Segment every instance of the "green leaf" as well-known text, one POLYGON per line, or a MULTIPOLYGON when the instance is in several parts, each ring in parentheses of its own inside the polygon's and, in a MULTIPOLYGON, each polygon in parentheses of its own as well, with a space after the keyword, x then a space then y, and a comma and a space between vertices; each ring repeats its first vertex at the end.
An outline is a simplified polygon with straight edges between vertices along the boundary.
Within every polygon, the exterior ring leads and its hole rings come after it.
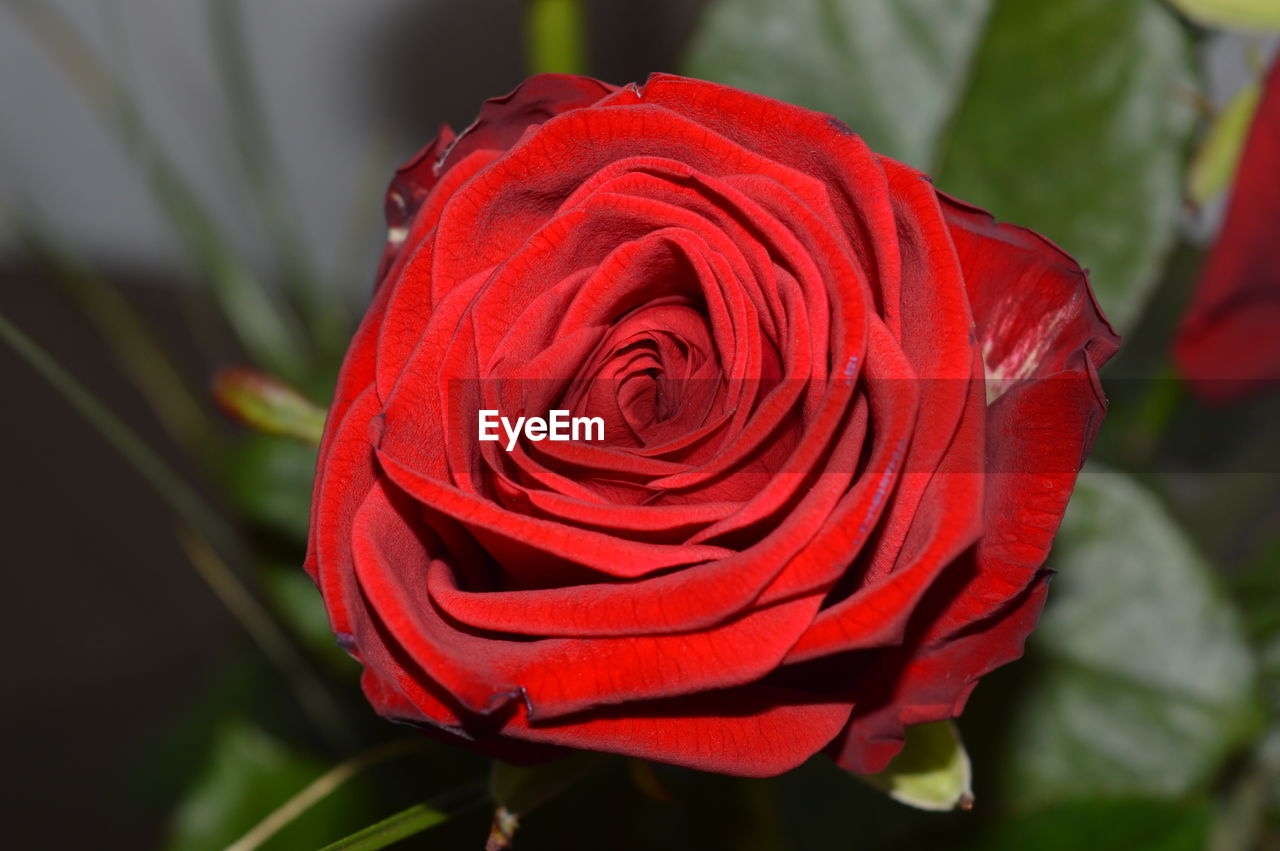
POLYGON ((1254 30, 1280 30, 1280 4, 1272 0, 1171 0, 1174 6, 1189 16, 1205 24, 1254 30))
POLYGON ((1249 128, 1261 97, 1262 89, 1260 81, 1252 81, 1243 88, 1217 115, 1191 161, 1187 179, 1187 193, 1190 200, 1197 205, 1202 205, 1223 191, 1230 183, 1235 173, 1242 153, 1249 128))
POLYGON ((238 508, 259 526, 300 542, 306 540, 309 522, 311 491, 316 461, 316 449, 292 439, 264 434, 250 434, 230 452, 226 469, 226 477, 230 493, 238 508))
POLYGON ((484 801, 482 784, 468 784, 446 793, 434 799, 411 806, 340 840, 324 846, 322 851, 376 851, 448 821, 455 816, 468 811, 484 801))
POLYGON ((266 565, 259 573, 259 580, 274 612, 295 638, 329 671, 347 680, 355 678, 361 667, 337 646, 319 590, 298 563, 266 565))
POLYGON ((1112 324, 1122 331, 1137 318, 1154 284, 1161 262, 1172 243, 1180 206, 1185 150, 1194 116, 1188 100, 1193 87, 1185 33, 1168 11, 1149 0, 1059 0, 1035 3, 1001 0, 994 9, 965 95, 948 138, 937 183, 945 191, 989 209, 997 218, 1033 228, 1061 245, 1091 271, 1092 284, 1112 324))
POLYGON ((1082 475, 1049 562, 1057 571, 1044 616, 1029 645, 1044 667, 1014 719, 1008 744, 1010 759, 1004 778, 1011 799, 1026 804, 1102 795, 1178 797, 1207 782, 1228 754, 1255 731, 1258 714, 1254 664, 1237 615, 1210 575, 1207 566, 1152 495, 1122 474, 1102 471, 1082 475))
POLYGON ((908 727, 904 748, 884 771, 861 778, 901 803, 921 809, 939 811, 969 808, 973 802, 970 761, 954 724, 950 720, 908 727))
POLYGON ((939 188, 991 210, 998 218, 1034 228, 1060 244, 1093 271, 1092 281, 1112 322, 1123 331, 1139 314, 1172 241, 1181 199, 1186 149, 1195 116, 1189 102, 1194 89, 1186 35, 1170 13, 1152 0, 954 0, 790 0, 714 0, 693 43, 688 72, 831 113, 843 119, 876 150, 936 174, 939 188))
POLYGON ((1083 847, 1093 851, 1203 851, 1208 837, 1211 809, 1205 802, 1172 802, 1134 800, 1068 802, 1050 806, 1031 813, 991 822, 969 843, 963 843, 960 848, 978 851, 1077 851, 1083 847))
MULTIPOLYGON (((227 720, 221 727, 211 751, 211 759, 175 812, 167 847, 173 851, 201 851, 226 848, 270 812, 305 786, 323 771, 323 766, 316 761, 297 754, 256 726, 242 720, 227 720)), ((317 848, 342 832, 350 818, 350 811, 340 798, 333 798, 323 807, 314 808, 280 834, 280 844, 270 843, 265 847, 294 848, 317 848)))
POLYGON ((713 80, 835 115, 845 121, 876 150, 927 170, 934 161, 935 142, 958 100, 972 53, 993 0, 787 0, 717 0, 709 9, 691 48, 686 70, 690 75, 713 80))

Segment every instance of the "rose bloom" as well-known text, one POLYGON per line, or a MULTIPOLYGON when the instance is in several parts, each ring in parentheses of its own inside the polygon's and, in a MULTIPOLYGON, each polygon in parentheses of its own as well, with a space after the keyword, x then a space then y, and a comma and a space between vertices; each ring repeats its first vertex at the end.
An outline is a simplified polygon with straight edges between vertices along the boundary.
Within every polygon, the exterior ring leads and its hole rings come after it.
POLYGON ((484 105, 476 122, 457 137, 448 129, 397 174, 388 193, 389 236, 375 295, 343 365, 320 452, 308 563, 341 644, 364 665, 362 688, 379 714, 512 761, 534 761, 576 747, 739 775, 777 775, 823 750, 852 772, 878 772, 902 746, 905 726, 957 716, 981 675, 1018 657, 1046 597, 1045 556, 1105 407, 1095 372, 1117 346, 1077 263, 1046 239, 937 192, 923 173, 874 153, 837 119, 728 87, 663 74, 621 89, 582 77, 543 75, 484 105), (605 420, 604 441, 478 441, 477 412, 541 417, 554 408, 605 420))

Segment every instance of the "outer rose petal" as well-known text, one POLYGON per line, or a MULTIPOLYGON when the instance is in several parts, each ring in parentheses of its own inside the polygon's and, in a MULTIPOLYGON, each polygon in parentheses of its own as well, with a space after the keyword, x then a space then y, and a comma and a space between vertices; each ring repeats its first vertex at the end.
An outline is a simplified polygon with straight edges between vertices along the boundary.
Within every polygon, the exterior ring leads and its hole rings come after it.
MULTIPOLYGON (((1022 657, 1024 643, 1039 617, 1047 590, 1047 573, 1037 575, 1031 587, 986 620, 973 625, 961 635, 932 644, 920 638, 920 629, 904 646, 870 656, 854 687, 860 700, 844 734, 826 750, 843 767, 855 773, 873 773, 883 770, 902 747, 904 727, 959 716, 978 679, 996 668, 1022 657)), ((954 592, 956 568, 930 594, 936 600, 954 592)))
POLYGON ((1047 585, 1041 568, 1105 408, 1096 370, 1114 353, 1118 342, 1094 301, 1084 273, 1061 249, 1031 231, 994 221, 986 212, 940 195, 964 274, 976 320, 979 343, 988 360, 987 458, 983 538, 930 587, 922 613, 915 616, 903 646, 874 657, 854 690, 860 699, 848 729, 830 751, 844 767, 859 773, 879 772, 901 748, 904 726, 956 717, 980 677, 1021 655, 1023 643, 1037 621, 1047 585))
POLYGON ((506 150, 512 147, 528 129, 567 111, 592 105, 616 91, 617 87, 586 77, 561 74, 540 74, 526 80, 506 95, 487 100, 482 106, 478 118, 460 134, 454 144, 443 152, 434 167, 440 174, 476 150, 506 150))
POLYGON ((1175 363, 1194 391, 1207 402, 1227 403, 1280 381, 1280 271, 1280 239, 1276 239, 1280 221, 1280 65, 1279 58, 1273 64, 1241 160, 1223 229, 1210 255, 1174 344, 1175 363))
POLYGON ((387 191, 384 203, 384 210, 388 232, 387 239, 376 280, 380 284, 399 254, 409 232, 409 226, 423 202, 438 181, 440 173, 437 168, 441 156, 455 140, 455 134, 448 125, 442 125, 437 137, 397 170, 387 191))
POLYGON ((984 211, 940 195, 961 264, 974 313, 979 344, 986 360, 988 404, 986 447, 985 532, 974 554, 978 570, 959 601, 932 625, 935 635, 952 633, 984 617, 1022 590, 1045 560, 1075 482, 1107 407, 1096 372, 1116 351, 1118 339, 1100 312, 1082 269, 1066 253, 1030 230, 996 222, 984 211))

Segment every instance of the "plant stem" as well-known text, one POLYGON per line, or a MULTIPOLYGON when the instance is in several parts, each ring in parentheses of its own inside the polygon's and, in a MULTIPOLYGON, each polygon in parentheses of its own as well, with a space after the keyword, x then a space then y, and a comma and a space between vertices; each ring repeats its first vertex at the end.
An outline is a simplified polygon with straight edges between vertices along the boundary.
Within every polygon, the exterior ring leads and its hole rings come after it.
POLYGON ((526 30, 528 65, 531 74, 547 73, 584 74, 586 65, 583 5, 582 0, 527 0, 526 15, 526 30))
POLYGON ((304 812, 358 774, 378 764, 407 755, 424 752, 431 743, 426 739, 420 737, 384 743, 338 764, 317 778, 266 817, 240 839, 228 847, 225 851, 254 851, 304 812))
POLYGON ((432 800, 412 806, 325 847, 320 851, 375 851, 440 824, 455 816, 476 808, 488 800, 483 782, 476 782, 446 793, 432 800))
POLYGON ((284 674, 296 696, 301 707, 331 746, 346 751, 354 742, 347 729, 341 709, 328 690, 268 612, 206 541, 197 535, 187 532, 181 536, 181 542, 192 564, 214 593, 233 614, 267 658, 284 674))
POLYGON ((126 425, 113 414, 36 343, 4 317, 0 315, 0 338, 37 372, 123 456, 191 526, 224 551, 239 551, 237 535, 230 525, 214 510, 126 425))
POLYGON ((320 730, 337 749, 351 745, 335 704, 324 687, 305 664, 275 621, 270 617, 236 575, 215 553, 215 548, 234 556, 237 561, 248 561, 236 531, 131 430, 38 345, 4 317, 0 315, 0 338, 38 373, 124 457, 200 537, 188 539, 199 543, 187 551, 199 557, 197 570, 268 657, 280 669, 295 690, 296 697, 320 730))

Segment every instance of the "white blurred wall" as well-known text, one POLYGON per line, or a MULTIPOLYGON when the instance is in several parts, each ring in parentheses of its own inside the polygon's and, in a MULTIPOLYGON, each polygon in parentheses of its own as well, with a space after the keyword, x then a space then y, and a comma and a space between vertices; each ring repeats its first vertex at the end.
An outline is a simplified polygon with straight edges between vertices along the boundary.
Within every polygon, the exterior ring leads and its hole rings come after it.
MULTIPOLYGON (((397 61, 420 77, 407 91, 448 90, 454 70, 438 48, 417 58, 397 28, 419 27, 431 34, 433 13, 446 24, 469 4, 476 16, 488 18, 508 56, 500 77, 508 88, 518 74, 519 57, 510 55, 509 42, 518 27, 518 1, 475 0, 471 4, 436 0, 244 0, 251 58, 267 108, 269 128, 286 158, 286 178, 319 266, 330 269, 355 220, 374 244, 380 223, 381 198, 369 188, 386 182, 394 162, 428 140, 410 137, 381 88, 388 78, 386 50, 409 51, 397 61)), ((72 245, 101 261, 133 264, 171 261, 180 252, 129 157, 13 13, 0 3, 0 253, 13 216, 44 223, 72 245)), ((244 213, 245 196, 228 123, 228 109, 212 57, 206 20, 207 0, 37 0, 58 5, 127 82, 159 136, 234 232, 240 249, 260 257, 263 243, 244 213)), ((466 122, 455 101, 424 127, 445 118, 466 122)), ((457 45, 482 57, 490 45, 457 45)))
MULTIPOLYGON (((519 0, 244 0, 252 61, 269 114, 269 128, 286 156, 286 177, 319 267, 331 270, 356 221, 358 239, 376 245, 381 203, 368 187, 384 182, 393 164, 425 141, 430 128, 444 118, 464 125, 481 99, 509 89, 520 77, 519 0)), ((95 259, 121 263, 163 263, 177 256, 177 246, 131 162, 22 25, 0 3, 0 253, 11 217, 34 218, 95 259)), ((61 7, 124 77, 167 146, 235 233, 238 245, 252 257, 262 257, 262 241, 242 212, 245 202, 227 122, 227 106, 211 58, 205 13, 209 0, 37 0, 61 7)), ((1209 95, 1219 104, 1245 80, 1247 37, 1218 35, 1203 52, 1209 95)), ((614 6, 606 6, 622 36, 645 25, 674 33, 690 27, 690 0, 614 6)), ((604 69, 615 76, 673 63, 640 55, 631 66, 604 69)), ((1255 41, 1269 54, 1276 43, 1255 41)))

